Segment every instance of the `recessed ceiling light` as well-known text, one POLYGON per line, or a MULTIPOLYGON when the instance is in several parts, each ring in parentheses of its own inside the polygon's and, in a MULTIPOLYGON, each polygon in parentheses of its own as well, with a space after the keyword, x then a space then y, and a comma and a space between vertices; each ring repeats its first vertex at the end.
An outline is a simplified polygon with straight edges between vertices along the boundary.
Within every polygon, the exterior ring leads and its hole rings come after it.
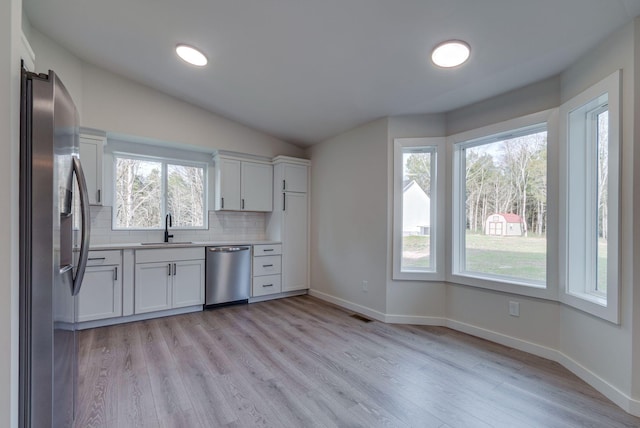
POLYGON ((202 66, 207 65, 208 61, 205 55, 201 52, 195 48, 184 44, 181 44, 176 47, 176 52, 178 56, 186 62, 193 65, 198 66, 202 66))
POLYGON ((470 47, 466 42, 458 40, 452 40, 441 43, 433 49, 431 57, 434 64, 440 67, 447 68, 455 67, 462 64, 467 61, 470 55, 470 47))

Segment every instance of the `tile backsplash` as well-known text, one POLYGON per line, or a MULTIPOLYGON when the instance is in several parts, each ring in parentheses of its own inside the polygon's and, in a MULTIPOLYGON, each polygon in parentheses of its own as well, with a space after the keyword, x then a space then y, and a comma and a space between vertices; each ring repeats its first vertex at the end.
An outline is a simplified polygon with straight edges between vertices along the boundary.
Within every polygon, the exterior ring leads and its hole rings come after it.
MULTIPOLYGON (((266 213, 244 212, 224 212, 208 211, 208 230, 188 230, 170 229, 170 233, 174 235, 174 241, 252 241, 265 239, 266 213)), ((112 230, 112 208, 108 206, 91 206, 91 244, 98 245, 102 244, 119 243, 158 242, 163 241, 163 230, 145 231, 130 231, 112 230)))

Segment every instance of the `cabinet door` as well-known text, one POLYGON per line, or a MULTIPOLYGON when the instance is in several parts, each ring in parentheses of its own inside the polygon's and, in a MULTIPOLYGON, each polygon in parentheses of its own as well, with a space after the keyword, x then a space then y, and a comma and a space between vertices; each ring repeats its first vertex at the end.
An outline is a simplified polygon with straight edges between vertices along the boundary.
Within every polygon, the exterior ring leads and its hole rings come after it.
POLYGON ((308 288, 308 216, 307 193, 286 193, 284 196, 282 234, 283 241, 282 246, 282 291, 288 291, 306 289, 308 288))
POLYGON ((98 267, 88 267, 86 270, 81 290, 78 296, 78 321, 81 322, 122 316, 122 289, 121 270, 120 266, 100 266, 98 267))
POLYGON ((241 161, 221 158, 217 160, 216 167, 216 182, 215 186, 217 191, 215 204, 216 210, 241 210, 240 186, 241 180, 241 161))
POLYGON ((99 137, 81 135, 79 141, 79 152, 88 189, 89 205, 103 205, 102 182, 102 159, 104 139, 99 137))
POLYGON ((173 280, 172 303, 172 307, 176 308, 180 307, 204 304, 204 284, 205 260, 194 260, 192 261, 181 261, 173 263, 173 280))
POLYGON ((135 274, 134 313, 137 314, 167 309, 171 308, 172 301, 171 290, 173 264, 168 262, 159 262, 155 263, 137 263, 135 269, 135 274))
POLYGON ((273 165, 250 162, 242 162, 241 195, 241 209, 248 211, 272 211, 273 179, 273 165))
POLYGON ((304 165, 288 164, 283 164, 283 183, 280 184, 282 191, 303 193, 307 193, 308 167, 304 165))

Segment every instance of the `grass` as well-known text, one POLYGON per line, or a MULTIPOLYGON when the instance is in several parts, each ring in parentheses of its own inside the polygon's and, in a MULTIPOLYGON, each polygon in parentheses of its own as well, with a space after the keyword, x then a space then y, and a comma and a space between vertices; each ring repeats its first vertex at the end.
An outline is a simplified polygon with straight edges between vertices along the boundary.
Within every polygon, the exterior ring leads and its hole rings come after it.
MULTIPOLYGON (((546 237, 531 236, 527 237, 512 237, 492 236, 476 233, 466 232, 466 271, 536 281, 546 282, 546 250, 547 242, 546 237)), ((430 237, 422 235, 409 235, 403 237, 403 251, 402 268, 430 268, 430 237)), ((606 291, 606 241, 600 240, 598 251, 598 279, 600 291, 606 291)))
POLYGON ((536 281, 546 281, 546 237, 514 237, 490 236, 467 232, 466 237, 466 271, 505 276, 536 281))

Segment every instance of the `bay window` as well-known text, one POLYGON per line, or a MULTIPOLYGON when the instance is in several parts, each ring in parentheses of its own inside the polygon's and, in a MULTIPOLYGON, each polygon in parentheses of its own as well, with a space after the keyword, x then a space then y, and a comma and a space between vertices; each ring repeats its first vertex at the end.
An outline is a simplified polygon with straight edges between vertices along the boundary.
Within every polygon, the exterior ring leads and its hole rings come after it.
POLYGON ((438 178, 445 173, 438 161, 440 152, 444 150, 444 138, 399 138, 394 141, 394 220, 393 247, 393 279, 435 280, 443 278, 443 242, 441 238, 442 228, 439 224, 443 216, 441 212, 444 208, 439 199, 444 182, 438 178))
POLYGON ((561 106, 561 116, 565 121, 562 140, 565 144, 561 162, 565 171, 561 188, 561 205, 566 232, 560 239, 565 261, 561 277, 563 284, 561 298, 565 303, 613 322, 618 322, 618 245, 619 223, 618 213, 619 193, 619 94, 620 76, 618 71, 561 106))

